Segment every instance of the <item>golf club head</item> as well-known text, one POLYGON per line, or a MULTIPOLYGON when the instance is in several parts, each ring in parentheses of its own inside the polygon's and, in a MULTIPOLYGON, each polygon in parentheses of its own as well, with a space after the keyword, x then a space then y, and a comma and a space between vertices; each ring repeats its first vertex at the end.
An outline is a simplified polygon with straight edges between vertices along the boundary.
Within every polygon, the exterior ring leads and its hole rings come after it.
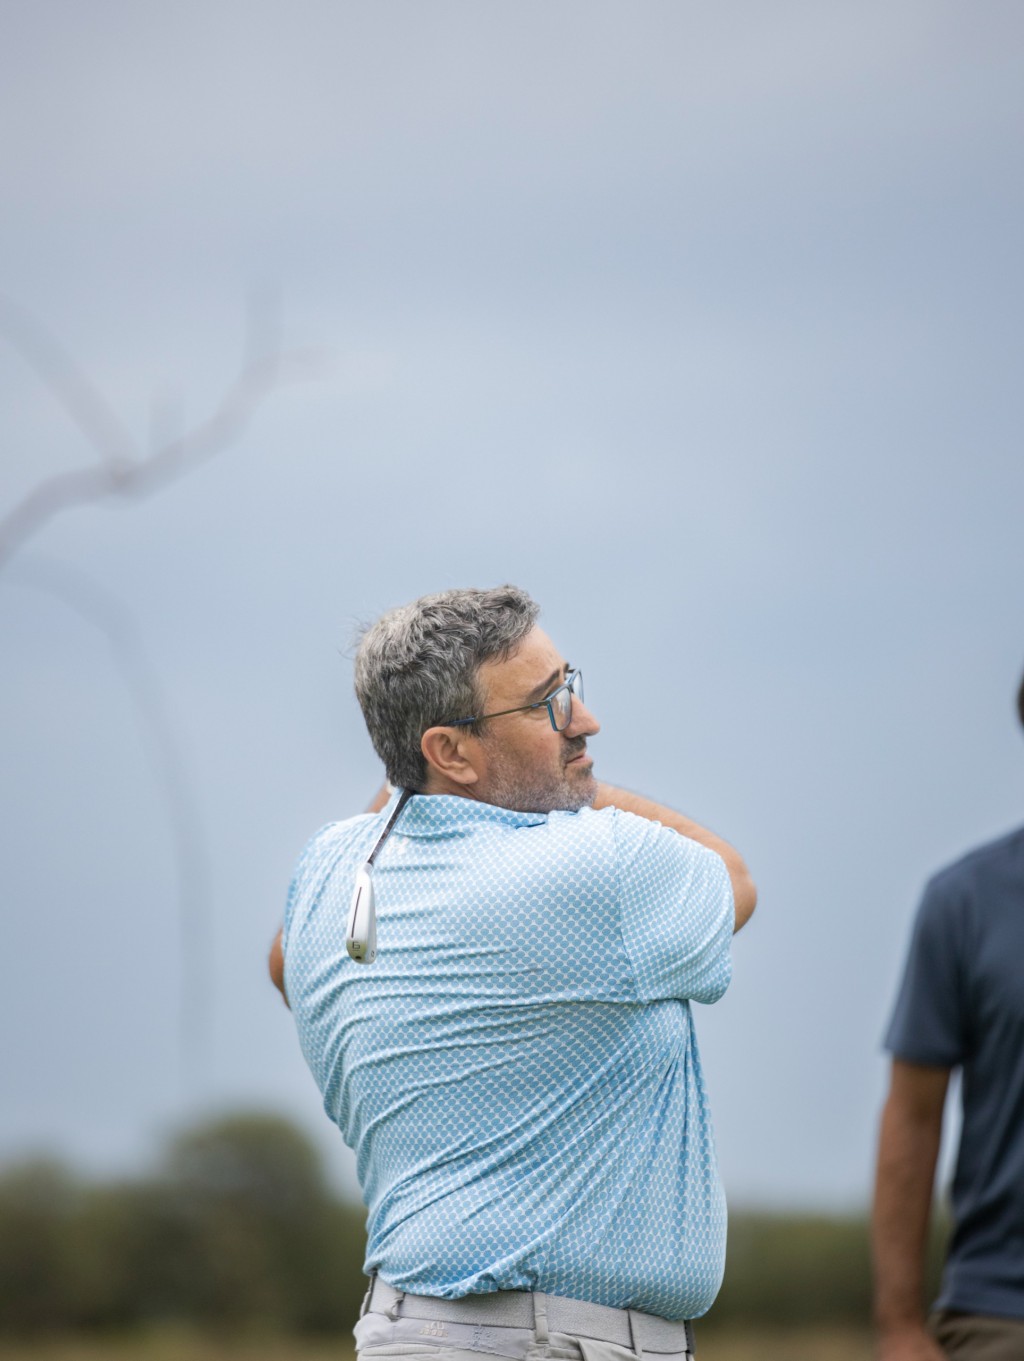
POLYGON ((368 861, 362 865, 357 874, 349 911, 346 933, 346 948, 350 957, 357 963, 372 964, 376 957, 376 918, 371 866, 368 861))

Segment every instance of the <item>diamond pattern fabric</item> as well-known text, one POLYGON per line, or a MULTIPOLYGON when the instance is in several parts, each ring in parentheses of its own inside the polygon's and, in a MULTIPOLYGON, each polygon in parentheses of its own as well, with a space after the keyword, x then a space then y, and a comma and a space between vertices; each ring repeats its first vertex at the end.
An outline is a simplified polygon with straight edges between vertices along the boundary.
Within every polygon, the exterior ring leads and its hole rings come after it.
POLYGON ((374 966, 355 964, 345 951, 346 916, 355 875, 394 806, 326 827, 310 843, 291 882, 284 927, 285 981, 302 1048, 330 1115, 357 1156, 358 1174, 369 1212, 367 1266, 397 1289, 446 1298, 499 1290, 534 1290, 678 1319, 705 1313, 722 1282, 727 1217, 689 1002, 715 1002, 730 982, 733 899, 725 866, 716 854, 660 825, 614 809, 527 814, 452 796, 415 796, 403 811, 374 868, 379 954, 374 966))

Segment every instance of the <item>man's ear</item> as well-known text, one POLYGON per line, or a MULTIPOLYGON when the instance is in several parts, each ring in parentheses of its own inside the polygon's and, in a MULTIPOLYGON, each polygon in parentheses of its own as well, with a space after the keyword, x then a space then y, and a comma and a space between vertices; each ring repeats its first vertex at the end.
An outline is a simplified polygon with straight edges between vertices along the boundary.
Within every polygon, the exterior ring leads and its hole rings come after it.
POLYGON ((426 730, 421 739, 421 751, 431 771, 442 780, 465 786, 474 785, 481 775, 471 749, 474 744, 460 728, 437 726, 426 730))

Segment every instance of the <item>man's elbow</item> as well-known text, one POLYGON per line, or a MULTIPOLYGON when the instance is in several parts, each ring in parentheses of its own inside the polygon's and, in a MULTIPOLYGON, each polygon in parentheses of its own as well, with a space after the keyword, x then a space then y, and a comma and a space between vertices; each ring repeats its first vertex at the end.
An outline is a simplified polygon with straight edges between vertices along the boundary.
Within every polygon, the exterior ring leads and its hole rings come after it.
POLYGON ((284 975, 284 960, 282 944, 282 933, 279 931, 272 944, 268 961, 268 967, 271 980, 281 993, 286 1005, 288 1005, 288 998, 285 990, 284 975))
POLYGON ((753 914, 757 903, 757 891, 756 886, 748 871, 744 868, 741 872, 736 873, 732 876, 734 905, 734 932, 738 931, 743 927, 753 914))

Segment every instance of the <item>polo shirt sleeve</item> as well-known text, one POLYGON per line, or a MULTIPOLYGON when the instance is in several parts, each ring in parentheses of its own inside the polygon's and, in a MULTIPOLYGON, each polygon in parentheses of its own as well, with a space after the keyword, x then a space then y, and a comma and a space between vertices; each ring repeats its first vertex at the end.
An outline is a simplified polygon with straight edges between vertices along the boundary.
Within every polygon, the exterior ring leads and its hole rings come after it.
POLYGON ((941 878, 928 884, 916 917, 901 985, 885 1040, 885 1048, 899 1060, 925 1065, 955 1067, 966 1059, 968 1046, 965 967, 966 917, 962 895, 941 878))
POLYGON ((734 924, 734 905, 731 883, 724 862, 716 853, 660 824, 616 809, 615 828, 622 936, 641 1000, 687 999, 707 1003, 719 1000, 731 980, 731 942, 734 924))

